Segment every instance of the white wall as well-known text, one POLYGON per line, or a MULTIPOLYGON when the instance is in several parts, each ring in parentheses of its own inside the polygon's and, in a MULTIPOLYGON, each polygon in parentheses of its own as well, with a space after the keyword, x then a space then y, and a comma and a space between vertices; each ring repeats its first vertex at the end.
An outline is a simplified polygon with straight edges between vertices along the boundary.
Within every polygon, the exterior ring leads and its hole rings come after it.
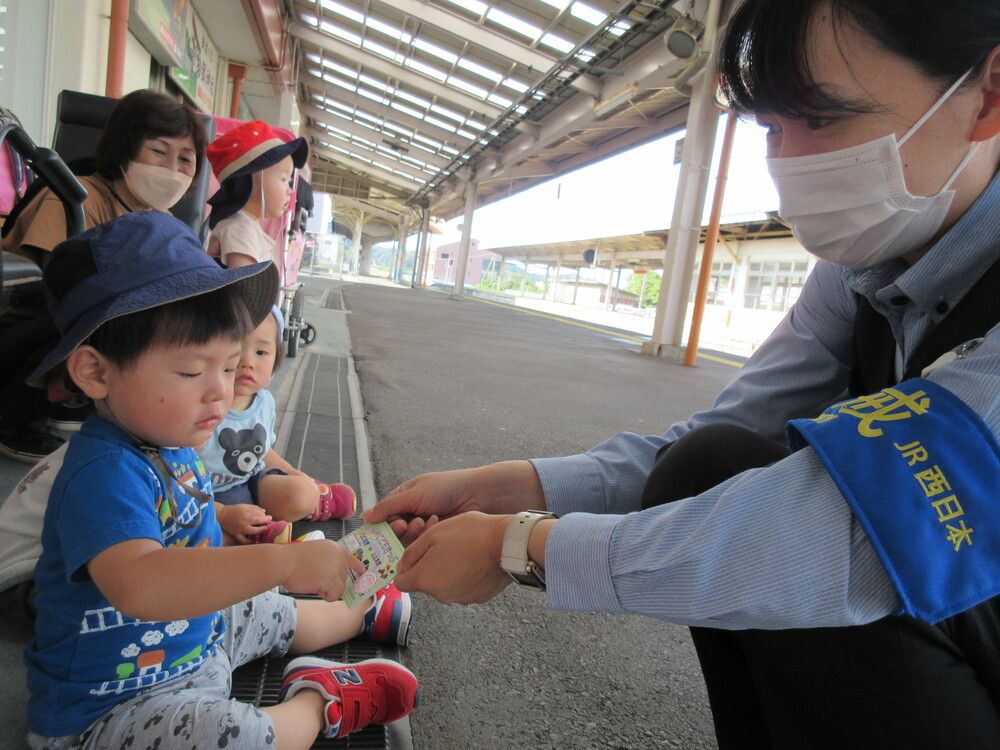
MULTIPOLYGON (((50 145, 54 133, 58 93, 65 89, 101 95, 105 94, 110 26, 111 0, 6 0, 4 72, 0 85, 0 102, 15 113, 35 141, 41 145, 50 145)), ((131 33, 127 36, 124 93, 148 87, 151 56, 131 33)))
POLYGON ((5 49, 2 56, 3 70, 0 79, 0 104, 10 110, 18 117, 30 136, 38 142, 43 142, 44 123, 46 67, 44 63, 48 37, 50 0, 7 0, 3 3, 8 11, 2 16, 5 33, 0 42, 5 49))
POLYGON ((48 58, 49 70, 46 86, 47 108, 43 124, 46 143, 51 143, 55 123, 56 99, 59 92, 65 89, 103 95, 105 90, 111 4, 111 0, 49 0, 51 5, 48 49, 39 50, 40 58, 37 63, 43 67, 48 58))

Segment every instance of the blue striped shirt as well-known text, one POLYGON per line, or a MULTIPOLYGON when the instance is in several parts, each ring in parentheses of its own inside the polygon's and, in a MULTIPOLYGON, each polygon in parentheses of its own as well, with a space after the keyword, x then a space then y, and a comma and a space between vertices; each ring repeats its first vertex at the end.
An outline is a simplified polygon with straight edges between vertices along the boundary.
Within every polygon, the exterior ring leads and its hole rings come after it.
MULTIPOLYGON (((701 424, 733 423, 782 441, 787 420, 815 415, 847 395, 857 291, 888 318, 897 342, 897 370, 907 361, 928 330, 941 320, 940 302, 952 309, 1000 255, 1000 180, 998 176, 954 227, 914 266, 895 260, 862 270, 819 261, 790 313, 718 397, 713 408, 672 426, 662 437, 621 433, 580 455, 532 460, 544 488, 547 507, 560 516, 546 543, 548 599, 554 609, 642 614, 675 623, 731 629, 840 626, 865 623, 900 610, 897 597, 870 543, 811 447, 769 467, 745 472, 696 497, 642 511, 639 501, 657 449, 701 424), (902 295, 909 304, 891 304, 902 295)), ((994 435, 1000 435, 1000 329, 997 325, 970 355, 935 370, 927 378, 950 390, 977 412, 994 435)))

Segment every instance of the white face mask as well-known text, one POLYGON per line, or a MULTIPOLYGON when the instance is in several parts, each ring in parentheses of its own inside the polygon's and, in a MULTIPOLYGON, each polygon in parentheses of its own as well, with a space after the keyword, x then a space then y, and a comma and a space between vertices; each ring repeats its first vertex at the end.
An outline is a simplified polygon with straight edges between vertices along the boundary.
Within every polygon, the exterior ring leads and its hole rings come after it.
POLYGON ((941 227, 955 194, 949 187, 971 159, 980 143, 974 143, 938 194, 927 197, 913 196, 906 187, 899 148, 951 95, 969 74, 969 70, 949 88, 898 142, 893 134, 853 147, 814 155, 768 159, 767 165, 779 196, 779 215, 792 226, 793 234, 808 251, 826 260, 846 266, 867 267, 917 249, 927 243, 941 227))
POLYGON ((123 174, 127 186, 135 196, 153 208, 166 211, 180 200, 192 182, 191 176, 162 167, 132 161, 123 174))

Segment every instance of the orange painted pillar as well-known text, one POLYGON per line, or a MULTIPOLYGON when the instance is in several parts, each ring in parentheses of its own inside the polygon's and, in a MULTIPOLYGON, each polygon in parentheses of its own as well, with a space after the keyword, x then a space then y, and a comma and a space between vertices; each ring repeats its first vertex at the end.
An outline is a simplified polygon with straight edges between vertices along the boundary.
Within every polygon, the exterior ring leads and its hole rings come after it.
POLYGON ((228 74, 232 78, 233 84, 229 117, 235 119, 239 117, 239 103, 241 92, 242 84, 245 79, 247 71, 247 65, 230 62, 228 68, 228 74))
POLYGON ((112 98, 121 98, 124 92, 124 80, 129 11, 129 0, 113 0, 111 9, 108 59, 105 95, 112 98))
POLYGON ((694 302, 691 327, 685 352, 684 365, 694 365, 697 360, 697 351, 709 283, 711 275, 712 256, 719 237, 722 206, 737 121, 736 115, 730 111, 727 118, 726 128, 720 156, 720 160, 709 223, 706 234, 698 282, 694 302))

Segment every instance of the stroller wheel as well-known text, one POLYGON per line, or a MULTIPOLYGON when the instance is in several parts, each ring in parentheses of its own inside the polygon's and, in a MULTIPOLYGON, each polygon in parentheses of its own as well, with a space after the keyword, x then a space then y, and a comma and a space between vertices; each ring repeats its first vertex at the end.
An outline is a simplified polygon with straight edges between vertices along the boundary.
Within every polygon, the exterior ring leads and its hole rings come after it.
POLYGON ((314 343, 317 335, 315 328, 303 320, 302 326, 299 332, 299 341, 302 346, 308 346, 314 343))

